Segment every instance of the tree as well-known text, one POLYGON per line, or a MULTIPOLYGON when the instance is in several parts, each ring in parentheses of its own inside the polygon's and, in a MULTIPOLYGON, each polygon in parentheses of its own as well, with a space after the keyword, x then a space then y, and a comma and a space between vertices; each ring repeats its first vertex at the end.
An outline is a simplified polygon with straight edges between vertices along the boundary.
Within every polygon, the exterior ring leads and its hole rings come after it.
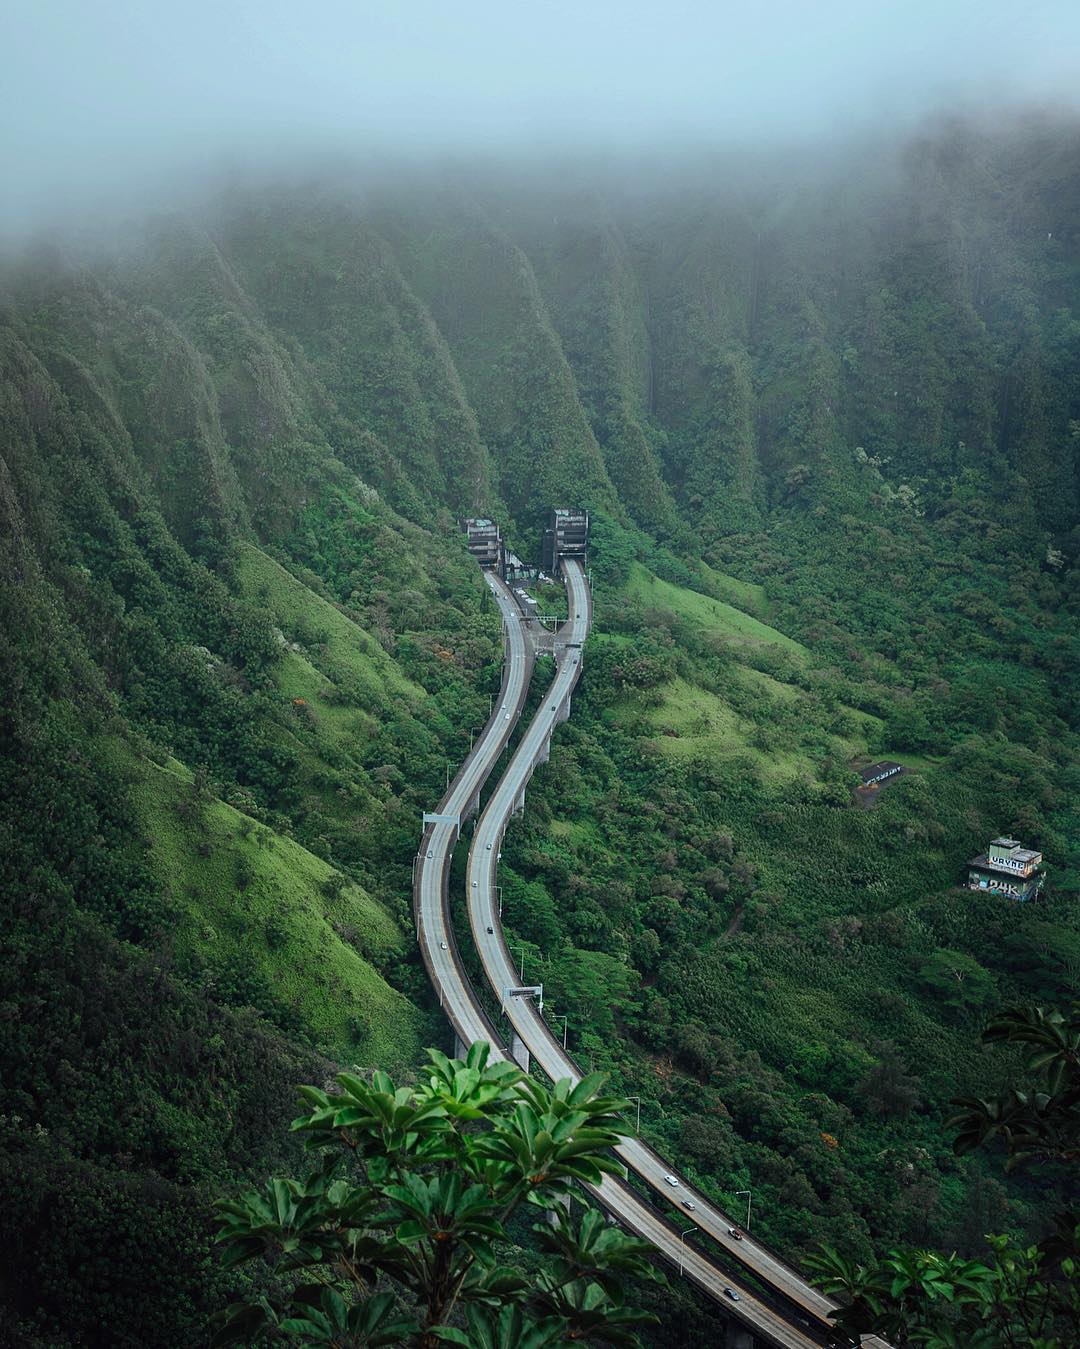
POLYGON ((920 966, 919 977, 924 986, 940 995, 945 1005, 960 1011, 983 1009, 994 995, 994 979, 979 962, 961 952, 947 949, 938 949, 920 966))
POLYGON ((919 1080, 910 1074, 897 1046, 889 1040, 874 1046, 880 1058, 871 1068, 857 1089, 871 1114, 904 1118, 920 1104, 919 1080))
MULTIPOLYGON (((886 1336, 898 1346, 924 1346, 929 1349, 1063 1349, 1080 1342, 1080 1222, 1075 1211, 1055 1213, 1051 1234, 1035 1245, 1018 1246, 1005 1236, 987 1236, 989 1251, 984 1259, 970 1259, 928 1251, 891 1250, 878 1261, 862 1265, 827 1247, 807 1260, 825 1292, 842 1295, 847 1303, 834 1315, 836 1344, 853 1345, 867 1332, 886 1336)), ((993 1139, 1001 1139, 1008 1153, 1007 1169, 1035 1163, 1074 1167, 1080 1159, 1080 1006, 1076 1004, 1070 1016, 1034 1007, 1006 1011, 984 1030, 983 1042, 1029 1046, 1028 1069, 1040 1079, 1036 1091, 1012 1088, 994 1099, 962 1098, 953 1103, 960 1109, 950 1124, 957 1129, 953 1150, 962 1155, 993 1139)))
POLYGON ((623 1347, 637 1343, 631 1327, 654 1318, 624 1305, 620 1278, 625 1275, 659 1278, 648 1258, 649 1245, 608 1226, 599 1211, 582 1204, 573 1187, 622 1170, 608 1150, 627 1134, 618 1115, 628 1103, 600 1095, 605 1075, 593 1074, 573 1086, 567 1078, 547 1090, 507 1062, 490 1063, 490 1046, 478 1042, 461 1061, 429 1049, 430 1071, 418 1087, 396 1087, 385 1073, 374 1072, 370 1084, 347 1072, 338 1075, 336 1094, 305 1086, 300 1090, 311 1111, 293 1122, 317 1157, 317 1167, 305 1181, 271 1179, 263 1189, 220 1204, 220 1231, 229 1267, 266 1260, 282 1293, 233 1304, 218 1315, 214 1346, 271 1342, 346 1347, 406 1344, 430 1349, 438 1344, 534 1349, 584 1338, 623 1347), (499 1262, 496 1248, 508 1241, 508 1222, 523 1207, 548 1220, 532 1228, 545 1259, 533 1281, 499 1262))

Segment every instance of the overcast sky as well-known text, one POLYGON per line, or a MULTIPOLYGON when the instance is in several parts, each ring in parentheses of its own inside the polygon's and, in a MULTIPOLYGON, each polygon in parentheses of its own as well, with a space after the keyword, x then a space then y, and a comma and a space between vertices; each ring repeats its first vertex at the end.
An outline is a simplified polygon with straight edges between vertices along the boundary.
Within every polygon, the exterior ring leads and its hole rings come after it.
POLYGON ((0 0, 0 216, 25 217, 42 203, 77 211, 123 187, 153 196, 173 174, 286 152, 299 158, 318 149, 477 153, 540 145, 628 148, 675 140, 755 144, 907 121, 941 105, 1074 100, 1080 87, 1080 0, 649 0, 257 0, 0 0))

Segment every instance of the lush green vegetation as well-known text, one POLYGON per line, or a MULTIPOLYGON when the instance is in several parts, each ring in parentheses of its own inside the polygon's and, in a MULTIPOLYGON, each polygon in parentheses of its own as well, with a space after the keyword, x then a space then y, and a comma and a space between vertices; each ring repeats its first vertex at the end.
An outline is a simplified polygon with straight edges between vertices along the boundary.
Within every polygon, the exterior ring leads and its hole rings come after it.
MULTIPOLYGON (((894 1250, 866 1267, 828 1248, 810 1260, 824 1289, 844 1298, 836 1317, 837 1344, 858 1345, 864 1332, 878 1332, 900 1346, 968 1346, 972 1349, 1065 1349, 1080 1337, 1080 1225, 1072 1208, 1054 1212, 1049 1233, 1038 1244, 1016 1244, 1006 1236, 990 1235, 988 1253, 975 1259, 924 1251, 894 1250)), ((954 1146, 958 1153, 968 1153, 981 1144, 1000 1138, 1008 1155, 1007 1167, 1039 1166, 1052 1172, 1063 1196, 1080 1157, 1080 1016, 1033 1007, 1013 1009, 996 1018, 982 1035, 985 1043, 1024 1046, 1030 1083, 1017 1083, 995 1098, 957 1100, 962 1112, 950 1122, 959 1129, 954 1146)))
MULTIPOLYGON (((1077 770, 1080 385, 1080 170, 1071 129, 1032 123, 991 139, 957 125, 871 163, 836 165, 814 183, 696 172, 678 187, 472 176, 454 189, 233 193, 191 219, 157 220, 109 254, 73 257, 43 246, 3 271, 0 305, 0 1159, 11 1229, 0 1292, 15 1341, 32 1346, 202 1344, 208 1313, 244 1283, 211 1260, 211 1195, 295 1164, 281 1127, 293 1086, 356 1064, 408 1076, 444 1028, 411 942, 410 878, 419 822, 486 715, 502 659, 498 619, 454 521, 476 507, 499 518, 521 555, 534 555, 549 506, 577 502, 592 510, 596 622, 575 707, 504 849, 505 918, 569 1024, 572 1049, 642 1103, 642 1129, 721 1200, 752 1187, 757 1227, 795 1259, 824 1237, 861 1262, 879 1242, 931 1244, 973 1255, 987 1229, 1021 1240, 1043 1236, 1046 1186, 1038 1174, 1005 1175, 991 1155, 953 1156, 942 1129, 952 1095, 991 1095, 1017 1066, 974 1047, 987 1008, 1028 999, 1065 1003, 1080 971, 1080 775, 1077 770), (1046 853, 1046 897, 1028 908, 956 888, 966 859, 1005 829, 1046 853), (890 755, 913 769, 864 810, 852 803, 852 760, 890 755)), ((702 1305, 676 1287, 654 1341, 714 1342, 702 1305)))

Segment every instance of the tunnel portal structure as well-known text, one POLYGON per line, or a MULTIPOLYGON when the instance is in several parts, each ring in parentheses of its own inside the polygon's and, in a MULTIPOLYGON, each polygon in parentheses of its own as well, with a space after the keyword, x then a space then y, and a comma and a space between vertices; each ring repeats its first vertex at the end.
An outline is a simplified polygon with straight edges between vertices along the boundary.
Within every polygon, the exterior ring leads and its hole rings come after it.
POLYGON ((543 568, 552 576, 558 575, 561 558, 575 558, 586 566, 589 524, 588 512, 580 509, 565 509, 557 508, 552 511, 551 524, 545 531, 543 541, 543 568))
POLYGON ((468 548, 483 569, 490 570, 505 579, 506 571, 506 554, 500 526, 489 518, 473 517, 463 519, 461 523, 466 535, 468 548))

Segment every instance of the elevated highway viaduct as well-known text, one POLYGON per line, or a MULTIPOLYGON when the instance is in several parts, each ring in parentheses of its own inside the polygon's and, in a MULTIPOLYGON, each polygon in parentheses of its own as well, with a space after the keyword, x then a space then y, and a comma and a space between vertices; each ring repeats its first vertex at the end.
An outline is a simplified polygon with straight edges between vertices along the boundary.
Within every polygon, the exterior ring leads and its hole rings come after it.
MULTIPOLYGON (((532 667, 531 642, 511 591, 496 574, 484 574, 503 615, 507 652, 499 703, 437 811, 427 818, 414 881, 414 905, 422 956, 460 1045, 488 1039, 497 1057, 512 1057, 527 1068, 529 1054, 552 1081, 564 1076, 576 1081, 583 1075, 544 1020, 540 1006, 531 998, 507 995, 519 986, 518 973, 505 940, 496 903, 496 867, 503 833, 513 813, 523 808, 526 786, 536 766, 546 760, 554 727, 569 715, 571 695, 581 674, 582 650, 591 622, 591 598, 582 565, 566 558, 561 568, 568 595, 569 616, 559 633, 556 675, 480 817, 469 854, 466 883, 469 923, 486 977, 513 1030, 510 1050, 503 1048, 500 1033, 472 985, 455 942, 449 910, 449 870, 462 819, 469 814, 522 712, 532 667)), ((825 1343, 831 1303, 769 1249, 744 1233, 739 1241, 729 1235, 736 1223, 696 1191, 647 1145, 632 1138, 618 1148, 620 1159, 653 1192, 681 1205, 682 1232, 627 1182, 609 1177, 593 1191, 596 1199, 631 1231, 652 1242, 664 1257, 724 1308, 729 1317, 748 1331, 743 1344, 805 1347, 825 1343), (740 1263, 768 1293, 753 1293, 710 1254, 686 1243, 685 1231, 694 1225, 714 1239, 729 1263, 740 1263), (680 1181, 672 1188, 668 1175, 680 1181)), ((868 1337, 865 1349, 890 1349, 883 1341, 868 1337)))

